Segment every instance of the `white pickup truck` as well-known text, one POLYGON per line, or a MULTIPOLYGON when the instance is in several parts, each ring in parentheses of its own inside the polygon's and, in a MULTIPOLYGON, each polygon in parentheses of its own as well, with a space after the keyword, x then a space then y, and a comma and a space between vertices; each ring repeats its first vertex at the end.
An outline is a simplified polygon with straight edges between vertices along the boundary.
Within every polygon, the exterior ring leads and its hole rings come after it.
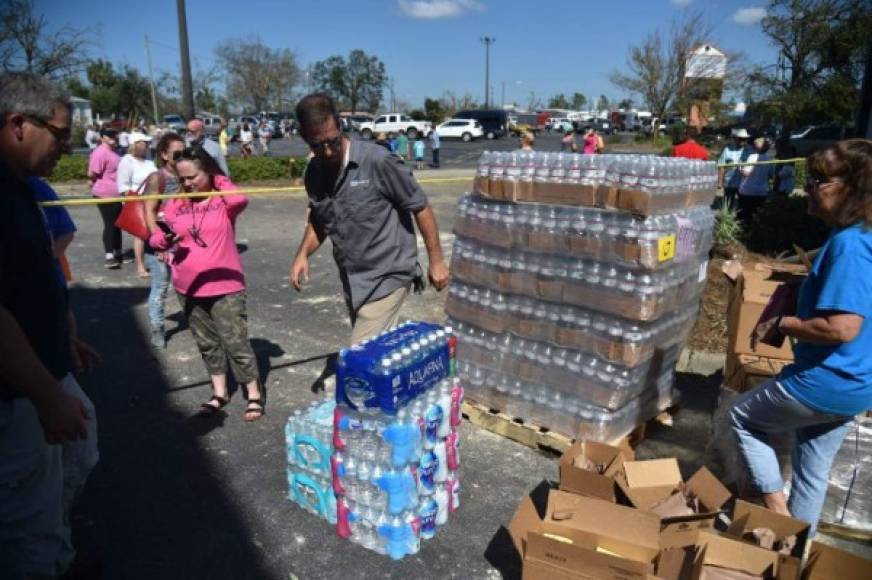
POLYGON ((406 134, 411 140, 417 138, 418 134, 426 136, 431 132, 431 123, 427 121, 415 121, 405 114, 389 113, 376 117, 373 121, 360 123, 359 131, 362 138, 369 140, 380 133, 397 133, 404 130, 406 134))

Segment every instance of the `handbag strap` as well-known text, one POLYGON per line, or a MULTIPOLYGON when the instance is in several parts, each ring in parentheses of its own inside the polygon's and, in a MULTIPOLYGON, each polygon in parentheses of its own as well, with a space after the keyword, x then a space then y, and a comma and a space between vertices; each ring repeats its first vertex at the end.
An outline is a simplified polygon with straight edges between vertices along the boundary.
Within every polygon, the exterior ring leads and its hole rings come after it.
POLYGON ((152 176, 159 173, 158 171, 153 171, 155 172, 150 173, 140 184, 138 188, 134 191, 136 196, 140 196, 146 184, 152 176))

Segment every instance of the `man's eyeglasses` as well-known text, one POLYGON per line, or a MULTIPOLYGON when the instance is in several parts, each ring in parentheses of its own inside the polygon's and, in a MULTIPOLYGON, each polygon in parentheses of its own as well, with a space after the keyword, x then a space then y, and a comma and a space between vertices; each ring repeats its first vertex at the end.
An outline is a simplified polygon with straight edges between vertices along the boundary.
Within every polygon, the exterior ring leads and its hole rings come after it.
POLYGON ((61 128, 56 126, 44 120, 34 116, 28 115, 25 118, 32 123, 49 131, 56 140, 62 145, 68 145, 71 139, 71 127, 61 128))
POLYGON ((328 148, 335 153, 340 150, 342 138, 341 132, 338 136, 331 140, 326 140, 319 142, 306 142, 314 152, 322 152, 328 148))

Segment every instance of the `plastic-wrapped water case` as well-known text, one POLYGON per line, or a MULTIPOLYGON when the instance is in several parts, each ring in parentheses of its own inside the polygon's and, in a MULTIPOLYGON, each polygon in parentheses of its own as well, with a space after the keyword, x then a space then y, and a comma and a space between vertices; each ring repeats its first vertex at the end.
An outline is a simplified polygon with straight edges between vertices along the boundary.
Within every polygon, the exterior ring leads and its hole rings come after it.
POLYGON ((872 417, 857 417, 855 424, 849 432, 835 458, 830 472, 828 492, 820 521, 835 524, 872 533, 872 417))
POLYGON ((375 413, 380 411, 394 416, 401 407, 450 375, 451 343, 453 339, 450 332, 438 325, 422 322, 407 322, 370 340, 341 351, 337 363, 336 386, 336 401, 352 409, 375 413))
POLYGON ((335 403, 332 399, 321 402, 314 403, 304 410, 297 410, 288 419, 285 428, 288 486, 289 499, 308 511, 333 523, 336 523, 336 507, 331 475, 332 429, 335 403))

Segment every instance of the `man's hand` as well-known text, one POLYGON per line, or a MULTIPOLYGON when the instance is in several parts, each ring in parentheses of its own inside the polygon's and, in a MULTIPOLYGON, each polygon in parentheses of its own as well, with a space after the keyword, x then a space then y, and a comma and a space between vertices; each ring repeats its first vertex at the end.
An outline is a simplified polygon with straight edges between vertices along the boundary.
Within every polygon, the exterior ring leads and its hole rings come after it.
POLYGON ((93 347, 81 340, 75 337, 71 339, 71 353, 74 366, 74 374, 90 373, 98 365, 102 363, 102 358, 93 347))
POLYGON ((431 285, 438 291, 440 291, 448 285, 449 279, 449 273, 448 268, 445 263, 444 258, 435 262, 430 262, 428 269, 428 277, 431 285))
POLYGON ((294 260, 290 270, 289 278, 292 285, 298 292, 302 290, 303 283, 308 282, 309 276, 309 259, 299 254, 294 260))
POLYGON ((37 407, 38 416, 43 429, 45 439, 48 444, 57 444, 69 441, 73 441, 87 438, 86 423, 88 416, 83 404, 76 398, 63 392, 59 392, 52 400, 37 407))

